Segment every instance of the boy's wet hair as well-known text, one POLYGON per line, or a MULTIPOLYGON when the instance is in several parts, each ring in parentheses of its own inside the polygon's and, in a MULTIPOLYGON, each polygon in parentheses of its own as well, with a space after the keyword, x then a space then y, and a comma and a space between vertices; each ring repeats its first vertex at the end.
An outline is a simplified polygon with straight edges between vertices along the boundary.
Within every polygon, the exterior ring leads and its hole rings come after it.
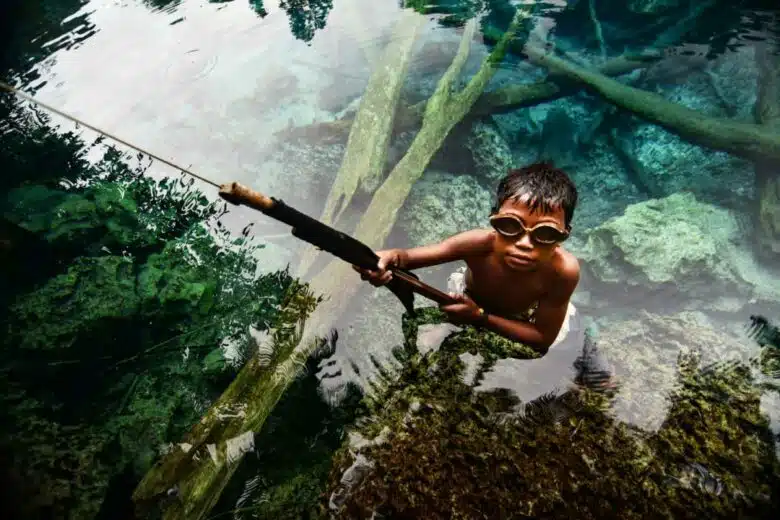
POLYGON ((491 213, 497 213, 502 205, 509 199, 517 201, 528 195, 528 204, 532 212, 539 210, 545 212, 551 212, 558 208, 564 210, 565 224, 568 229, 573 217, 578 197, 577 189, 567 174, 562 170, 555 167, 552 162, 539 162, 517 169, 512 169, 500 182, 497 189, 496 201, 491 213))

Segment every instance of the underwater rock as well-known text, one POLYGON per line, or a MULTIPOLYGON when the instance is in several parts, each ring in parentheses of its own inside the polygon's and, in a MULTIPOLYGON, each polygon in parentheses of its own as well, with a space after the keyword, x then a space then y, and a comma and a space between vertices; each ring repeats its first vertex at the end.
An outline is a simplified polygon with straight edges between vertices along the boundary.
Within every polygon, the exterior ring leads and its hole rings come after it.
POLYGON ((699 200, 722 205, 733 208, 746 208, 751 204, 755 195, 753 165, 749 162, 725 152, 714 151, 689 143, 656 125, 642 124, 632 130, 630 135, 623 135, 619 138, 626 144, 628 153, 635 157, 640 167, 638 174, 645 183, 659 187, 658 197, 685 190, 694 193, 699 200))
POLYGON ((465 142, 465 147, 471 151, 476 171, 476 176, 489 188, 495 189, 500 179, 506 175, 509 169, 513 168, 513 154, 506 140, 496 125, 483 121, 477 121, 473 126, 465 142))
POLYGON ((671 406, 670 396, 678 383, 678 360, 681 355, 696 353, 703 363, 727 362, 736 360, 747 362, 755 348, 750 342, 741 341, 722 330, 715 329, 700 313, 683 312, 669 316, 645 313, 635 318, 606 324, 600 328, 597 343, 600 350, 610 362, 619 384, 619 390, 613 402, 613 409, 619 419, 630 423, 647 431, 657 431, 662 425, 671 406))
POLYGON ((538 105, 529 110, 532 120, 536 122, 540 129, 541 144, 539 150, 539 160, 553 161, 556 166, 565 169, 570 168, 576 163, 576 159, 581 151, 592 143, 595 134, 603 121, 605 104, 589 104, 579 101, 575 98, 564 99, 545 105, 538 105))
POLYGON ((582 230, 593 228, 613 217, 622 214, 628 204, 640 202, 646 198, 632 177, 630 172, 613 146, 605 139, 599 138, 582 156, 582 160, 569 172, 578 189, 579 200, 573 221, 574 233, 571 240, 578 240, 582 230))
MULTIPOLYGON (((668 306, 669 294, 664 295, 664 291, 679 291, 679 302, 698 300, 712 308, 737 309, 752 299, 775 301, 780 293, 780 279, 757 265, 751 254, 742 221, 730 211, 700 202, 692 193, 677 193, 661 199, 654 199, 628 206, 622 215, 611 219, 596 228, 585 231, 586 243, 582 246, 573 243, 569 246, 584 263, 585 269, 599 281, 607 285, 618 284, 628 293, 637 290, 645 292, 642 297, 648 305, 654 295, 663 298, 668 306), (725 294, 729 297, 725 300, 719 300, 725 294)), ((608 299, 621 298, 613 289, 608 299)))
MULTIPOLYGON (((714 151, 688 142, 658 126, 633 118, 631 123, 618 130, 618 139, 625 151, 635 158, 639 175, 647 185, 658 187, 658 192, 650 196, 663 196, 682 190, 691 191, 701 200, 736 208, 745 208, 751 206, 755 195, 753 165, 748 161, 724 152, 714 151)), ((712 60, 706 56, 706 50, 693 47, 690 53, 678 52, 651 66, 643 74, 639 83, 642 88, 656 91, 668 100, 711 116, 749 123, 754 123, 752 110, 755 104, 758 76, 752 49, 745 47, 712 60)))
POLYGON ((597 139, 608 105, 585 97, 580 94, 573 96, 532 106, 526 109, 505 114, 498 114, 492 117, 498 132, 505 136, 512 148, 513 160, 513 167, 521 167, 533 162, 541 160, 553 161, 559 168, 575 170, 581 166, 580 157, 587 152, 597 139))
POLYGON ((492 203, 492 193, 480 185, 474 177, 465 175, 456 176, 437 171, 425 172, 421 179, 416 183, 403 207, 398 224, 409 237, 408 247, 412 247, 437 242, 457 233, 471 229, 486 226, 492 203))

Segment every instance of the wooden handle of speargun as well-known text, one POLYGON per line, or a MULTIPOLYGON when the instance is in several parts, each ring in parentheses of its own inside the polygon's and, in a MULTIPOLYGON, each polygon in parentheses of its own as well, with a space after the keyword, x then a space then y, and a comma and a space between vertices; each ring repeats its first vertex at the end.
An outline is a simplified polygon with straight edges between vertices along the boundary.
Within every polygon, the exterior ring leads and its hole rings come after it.
POLYGON ((219 191, 219 195, 224 199, 233 204, 240 205, 245 205, 254 209, 264 212, 273 208, 275 204, 272 199, 241 184, 236 182, 221 185, 219 191))
POLYGON ((421 281, 414 277, 407 274, 403 271, 392 269, 393 277, 397 279, 401 280, 411 286, 413 291, 439 304, 452 304, 457 302, 457 301, 445 293, 421 281))
MULTIPOLYGON (((233 204, 244 205, 263 212, 272 210, 276 204, 272 199, 241 184, 236 182, 220 185, 219 195, 224 199, 233 204)), ((411 286, 412 290, 417 293, 440 304, 449 304, 457 302, 447 294, 435 288, 400 270, 393 270, 393 276, 411 286)))

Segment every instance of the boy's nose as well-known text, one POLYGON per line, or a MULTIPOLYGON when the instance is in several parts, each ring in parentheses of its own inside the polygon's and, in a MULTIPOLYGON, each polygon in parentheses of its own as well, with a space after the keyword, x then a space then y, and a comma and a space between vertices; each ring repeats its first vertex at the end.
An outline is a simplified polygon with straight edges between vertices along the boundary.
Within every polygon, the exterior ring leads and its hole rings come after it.
POLYGON ((527 249, 532 249, 534 246, 529 233, 523 233, 518 239, 515 243, 517 247, 527 249))

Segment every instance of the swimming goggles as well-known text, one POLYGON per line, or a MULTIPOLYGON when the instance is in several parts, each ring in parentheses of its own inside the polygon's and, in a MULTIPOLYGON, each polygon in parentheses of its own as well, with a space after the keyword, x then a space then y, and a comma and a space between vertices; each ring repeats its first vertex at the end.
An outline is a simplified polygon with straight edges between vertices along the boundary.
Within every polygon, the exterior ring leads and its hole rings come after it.
POLYGON ((551 245, 565 241, 568 237, 569 233, 565 232, 550 224, 545 223, 541 223, 531 228, 526 228, 522 221, 516 216, 507 214, 498 214, 490 216, 490 223, 495 230, 503 236, 513 238, 522 236, 526 233, 529 233, 532 240, 537 243, 543 245, 551 245))

